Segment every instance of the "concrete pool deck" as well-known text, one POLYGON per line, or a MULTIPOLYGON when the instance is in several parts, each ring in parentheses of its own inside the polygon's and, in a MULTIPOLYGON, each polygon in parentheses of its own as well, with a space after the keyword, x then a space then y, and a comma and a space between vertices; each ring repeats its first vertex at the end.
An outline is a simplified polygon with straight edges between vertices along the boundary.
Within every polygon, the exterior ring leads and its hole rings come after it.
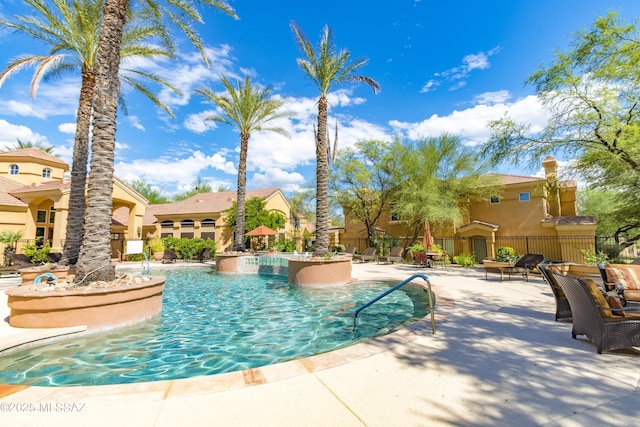
MULTIPOLYGON (((402 280, 417 272, 428 274, 437 296, 437 332, 432 336, 428 318, 411 327, 379 339, 313 357, 240 372, 172 381, 106 386, 70 387, 32 387, 0 385, 0 418, 3 426, 38 425, 57 426, 78 424, 156 426, 192 425, 241 426, 481 426, 506 425, 531 426, 611 426, 636 425, 640 416, 640 348, 597 355, 596 348, 583 338, 571 339, 571 323, 554 322, 555 305, 550 289, 538 276, 532 276, 528 282, 514 278, 500 282, 496 274, 485 281, 484 272, 453 267, 426 269, 405 265, 353 264, 353 276, 360 279, 391 278, 402 280)), ((1 325, 0 342, 22 336, 29 342, 29 332, 1 325)), ((3 319, 9 315, 4 292, 0 291, 0 313, 3 319)))

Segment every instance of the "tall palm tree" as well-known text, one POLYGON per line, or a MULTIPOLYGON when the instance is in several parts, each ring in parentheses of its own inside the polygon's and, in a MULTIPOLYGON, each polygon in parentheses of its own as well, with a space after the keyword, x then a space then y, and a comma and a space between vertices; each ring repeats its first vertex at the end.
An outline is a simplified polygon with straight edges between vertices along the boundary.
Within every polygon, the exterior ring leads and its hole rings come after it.
MULTIPOLYGON (((96 77, 96 63, 99 31, 102 18, 102 0, 24 0, 36 13, 25 16, 18 16, 11 20, 0 18, 0 26, 29 35, 52 47, 48 55, 24 55, 12 61, 0 75, 0 86, 11 76, 28 67, 36 67, 31 84, 31 96, 35 97, 42 78, 59 76, 65 73, 81 71, 81 86, 76 121, 68 217, 65 242, 61 264, 73 263, 77 259, 83 235, 83 221, 85 202, 85 192, 93 95, 96 77)), ((173 47, 163 28, 140 21, 141 16, 134 14, 134 19, 124 32, 122 50, 122 58, 133 57, 151 58, 158 57, 173 57, 173 47)), ((157 105, 173 117, 171 110, 158 99, 137 77, 166 86, 177 91, 172 85, 154 75, 138 70, 128 70, 120 76, 123 84, 129 85, 147 96, 157 105)))
POLYGON ((368 84, 376 94, 380 89, 379 83, 368 77, 354 74, 356 70, 367 64, 367 59, 361 59, 355 62, 348 62, 351 53, 347 50, 337 51, 334 44, 332 32, 327 25, 323 29, 317 52, 295 23, 291 23, 291 27, 295 36, 296 41, 304 54, 304 58, 298 58, 297 62, 303 71, 318 87, 320 94, 318 105, 317 132, 315 132, 316 146, 316 237, 314 255, 321 256, 328 253, 329 245, 328 229, 329 215, 328 181, 329 163, 328 155, 329 149, 327 138, 327 110, 328 106, 327 97, 329 90, 341 84, 349 82, 368 84))
MULTIPOLYGON (((93 101, 93 137, 91 146, 92 152, 85 216, 85 226, 92 229, 85 229, 76 269, 76 283, 88 280, 113 280, 116 275, 110 259, 110 240, 112 205, 112 189, 114 162, 117 105, 119 86, 118 74, 121 55, 121 46, 128 8, 130 0, 104 0, 103 17, 99 38, 96 79, 93 101)), ((190 21, 203 22, 192 0, 163 0, 170 8, 165 8, 160 2, 152 0, 137 0, 147 7, 150 19, 160 26, 164 17, 171 19, 187 36, 200 52, 207 65, 208 63, 201 41, 189 25, 190 21)), ((235 18, 234 10, 225 2, 213 0, 201 0, 198 2, 212 5, 235 18)))
POLYGON ((279 111, 285 103, 283 99, 271 97, 271 88, 252 85, 248 76, 244 79, 244 83, 237 81, 237 87, 233 86, 223 74, 221 81, 226 89, 225 95, 219 95, 207 88, 198 89, 197 93, 218 106, 222 111, 223 115, 206 117, 205 120, 211 120, 234 125, 240 132, 240 153, 238 166, 237 189, 236 231, 234 239, 234 249, 244 251, 246 182, 246 164, 249 141, 252 132, 269 131, 289 136, 287 131, 281 127, 265 127, 266 124, 276 119, 290 116, 291 112, 279 111))

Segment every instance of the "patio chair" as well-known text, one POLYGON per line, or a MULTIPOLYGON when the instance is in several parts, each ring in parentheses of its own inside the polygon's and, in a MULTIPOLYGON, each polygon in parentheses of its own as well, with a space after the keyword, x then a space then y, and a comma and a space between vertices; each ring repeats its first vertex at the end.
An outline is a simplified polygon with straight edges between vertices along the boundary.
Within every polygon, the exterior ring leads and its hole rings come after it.
POLYGON ((616 291, 626 301, 635 305, 640 305, 640 266, 632 264, 598 264, 599 269, 606 289, 616 291))
POLYGON ((196 259, 200 262, 202 262, 206 260, 210 260, 211 258, 211 248, 203 248, 197 256, 196 259))
POLYGON ((172 248, 165 248, 164 253, 162 260, 162 263, 175 263, 177 259, 177 255, 174 249, 172 248))
POLYGON ((350 246, 346 248, 345 249, 345 254, 355 255, 356 249, 358 249, 354 246, 350 246))
POLYGON ((443 268, 445 268, 447 260, 448 255, 447 251, 443 251, 440 255, 433 256, 432 255, 431 260, 433 264, 438 264, 443 268))
POLYGON ((374 247, 368 247, 363 254, 355 254, 353 255, 353 259, 357 259, 361 261, 361 262, 365 262, 373 260, 375 256, 376 252, 376 248, 374 247))
POLYGON ((422 266, 431 267, 431 262, 428 257, 426 252, 422 251, 418 251, 416 252, 412 252, 413 254, 413 263, 416 265, 422 266))
POLYGON ((12 254, 10 257, 15 267, 19 269, 24 268, 37 266, 37 264, 33 263, 29 257, 24 254, 12 254))
MULTIPOLYGON (((500 281, 503 281, 505 273, 510 278, 512 274, 521 274, 524 279, 528 282, 528 275, 544 260, 544 256, 540 254, 525 254, 512 266, 496 267, 491 269, 489 272, 496 272, 500 274, 500 281)), ((485 268, 485 274, 487 271, 485 268)))
POLYGON ((554 272, 544 264, 540 264, 538 268, 543 278, 547 283, 549 285, 554 296, 556 306, 555 321, 571 321, 572 319, 571 307, 567 298, 555 279, 554 272))
POLYGON ((53 263, 58 263, 60 260, 62 256, 62 254, 61 253, 51 252, 47 254, 48 262, 53 263))
POLYGON ((596 345, 598 354, 608 351, 628 348, 640 345, 640 307, 621 307, 618 302, 614 304, 615 298, 608 301, 597 284, 591 279, 567 275, 555 275, 556 280, 566 296, 571 307, 573 324, 572 333, 572 338, 576 339, 577 335, 585 335, 589 341, 596 345))
POLYGON ((402 247, 396 246, 398 247, 393 247, 388 255, 378 257, 378 263, 384 262, 388 263, 392 263, 401 261, 403 259, 402 257, 404 250, 402 247))

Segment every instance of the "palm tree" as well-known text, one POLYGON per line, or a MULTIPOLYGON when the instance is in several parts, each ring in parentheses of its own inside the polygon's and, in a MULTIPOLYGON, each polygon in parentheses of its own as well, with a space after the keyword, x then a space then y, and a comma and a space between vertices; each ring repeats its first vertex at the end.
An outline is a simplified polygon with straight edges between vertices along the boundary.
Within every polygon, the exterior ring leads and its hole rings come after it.
POLYGON ((332 31, 326 25, 323 29, 317 52, 295 23, 291 24, 296 40, 304 55, 304 58, 298 58, 297 62, 305 74, 317 85, 320 92, 320 97, 318 101, 318 113, 316 139, 316 239, 314 255, 321 256, 328 253, 329 240, 328 235, 329 212, 328 181, 329 161, 328 157, 329 147, 327 139, 327 95, 330 89, 347 82, 364 83, 368 84, 376 94, 380 89, 379 84, 371 78, 354 74, 355 71, 367 63, 367 59, 361 59, 355 62, 347 62, 351 53, 347 50, 337 51, 334 44, 332 31))
POLYGON ((240 132, 240 153, 238 166, 237 189, 236 231, 234 239, 234 250, 245 251, 244 237, 245 227, 246 169, 246 164, 249 141, 252 132, 265 131, 274 132, 288 136, 288 132, 281 127, 265 127, 266 124, 276 119, 291 116, 290 112, 279 111, 285 103, 283 99, 271 97, 271 88, 252 85, 248 76, 244 79, 244 83, 237 81, 237 88, 232 85, 223 74, 221 81, 226 89, 225 95, 219 95, 207 88, 198 89, 197 93, 218 106, 222 111, 223 115, 210 116, 204 119, 230 124, 236 126, 240 132))
POLYGON ((12 146, 5 146, 4 149, 0 149, 0 151, 4 152, 9 151, 30 148, 38 148, 45 152, 49 154, 56 155, 53 153, 54 147, 52 146, 48 146, 38 142, 35 143, 31 142, 25 142, 17 138, 17 142, 12 146))
MULTIPOLYGON (((85 229, 76 269, 76 283, 88 280, 102 280, 109 281, 115 279, 115 272, 110 259, 110 241, 112 206, 112 184, 113 180, 117 101, 119 90, 119 67, 121 56, 121 46, 128 8, 130 0, 104 0, 103 19, 100 31, 94 97, 92 153, 88 183, 88 194, 85 213, 85 227, 90 227, 90 230, 85 229)), ((199 38, 190 27, 188 20, 203 22, 191 0, 172 1, 166 0, 166 4, 179 10, 168 9, 154 0, 138 0, 148 6, 149 17, 158 25, 162 26, 162 18, 166 16, 173 20, 200 52, 204 60, 209 64, 199 38)), ((233 9, 226 3, 214 0, 202 0, 198 2, 212 5, 234 17, 233 9)))
MULTIPOLYGON (((12 21, 0 18, 0 26, 33 36, 51 47, 49 55, 25 55, 11 62, 0 76, 0 86, 9 77, 27 67, 36 67, 31 84, 31 96, 35 97, 42 78, 80 70, 81 76, 81 85, 76 122, 68 217, 65 242, 61 264, 73 263, 77 259, 83 235, 83 221, 85 202, 85 191, 93 95, 96 79, 96 62, 98 46, 98 37, 102 16, 102 0, 24 0, 36 11, 34 15, 18 16, 12 21)), ((136 57, 151 58, 159 56, 173 57, 173 48, 162 27, 146 25, 139 20, 142 16, 134 15, 134 19, 124 32, 122 50, 122 57, 136 57)), ((143 84, 134 77, 138 76, 176 90, 173 86, 154 75, 137 70, 128 70, 120 76, 123 84, 128 84, 149 97, 154 103, 173 117, 173 113, 143 84)))

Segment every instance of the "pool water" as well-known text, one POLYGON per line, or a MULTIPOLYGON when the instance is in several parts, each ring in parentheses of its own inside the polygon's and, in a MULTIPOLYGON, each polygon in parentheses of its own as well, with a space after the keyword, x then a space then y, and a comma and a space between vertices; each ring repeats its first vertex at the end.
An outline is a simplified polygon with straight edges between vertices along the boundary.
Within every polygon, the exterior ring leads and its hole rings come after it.
POLYGON ((118 384, 175 379, 223 373, 262 366, 318 354, 356 343, 364 339, 386 334, 428 314, 428 294, 420 286, 408 285, 380 300, 359 314, 357 330, 353 331, 353 311, 398 282, 366 281, 338 287, 308 288, 288 284, 286 277, 274 275, 217 275, 202 269, 177 269, 152 272, 152 274, 166 276, 162 315, 138 325, 86 335, 52 344, 15 352, 0 358, 0 383, 48 386, 118 384))

